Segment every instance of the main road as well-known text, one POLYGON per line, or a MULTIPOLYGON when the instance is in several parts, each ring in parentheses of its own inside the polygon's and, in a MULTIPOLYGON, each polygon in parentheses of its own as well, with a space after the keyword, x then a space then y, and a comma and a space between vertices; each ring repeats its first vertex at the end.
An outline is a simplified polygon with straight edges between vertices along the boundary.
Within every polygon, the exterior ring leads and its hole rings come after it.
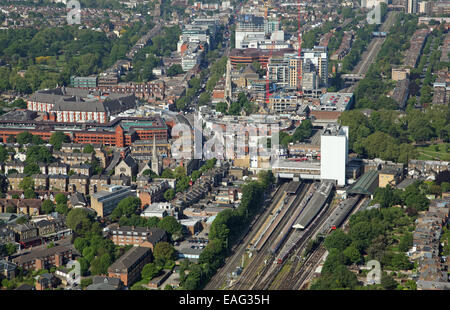
MULTIPOLYGON (((363 53, 360 61, 354 69, 353 68, 352 74, 359 75, 365 75, 367 72, 370 66, 374 61, 380 50, 386 38, 380 37, 374 37, 365 52, 363 53)), ((380 32, 388 32, 390 28, 394 25, 395 19, 398 13, 399 12, 391 11, 387 13, 387 17, 384 22, 380 28, 380 32)), ((358 82, 347 88, 346 92, 354 92, 357 86, 358 82)))

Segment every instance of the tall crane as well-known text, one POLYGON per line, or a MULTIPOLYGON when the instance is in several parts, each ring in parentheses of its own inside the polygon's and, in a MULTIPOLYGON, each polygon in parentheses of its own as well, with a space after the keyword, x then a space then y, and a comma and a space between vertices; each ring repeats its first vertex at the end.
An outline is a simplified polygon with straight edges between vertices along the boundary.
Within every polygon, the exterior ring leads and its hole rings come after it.
MULTIPOLYGON (((269 104, 270 90, 269 68, 268 65, 273 54, 273 50, 274 48, 272 40, 269 48, 270 50, 270 52, 266 68, 266 96, 265 100, 266 104, 269 104)), ((271 4, 271 1, 269 0, 263 0, 265 8, 264 18, 267 23, 268 30, 269 28, 268 10, 271 4)))
POLYGON ((303 94, 302 89, 302 71, 301 50, 302 41, 301 34, 301 0, 298 0, 298 60, 297 67, 298 75, 297 88, 299 92, 298 93, 301 98, 303 94))

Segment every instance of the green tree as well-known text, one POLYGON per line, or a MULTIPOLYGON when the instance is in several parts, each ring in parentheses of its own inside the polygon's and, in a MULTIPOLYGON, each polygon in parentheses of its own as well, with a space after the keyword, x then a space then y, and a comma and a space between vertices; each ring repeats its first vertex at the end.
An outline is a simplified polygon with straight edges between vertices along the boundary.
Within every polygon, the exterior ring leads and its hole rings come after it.
POLYGON ((68 202, 66 195, 65 195, 61 193, 57 193, 55 196, 55 200, 56 204, 67 204, 67 200, 68 202))
POLYGON ((44 200, 41 206, 42 211, 46 214, 49 214, 53 212, 55 207, 53 202, 51 200, 47 199, 48 200, 44 200))
POLYGON ((169 189, 165 191, 164 195, 164 199, 167 201, 172 201, 175 196, 175 190, 173 189, 169 189))
POLYGON ((92 226, 93 221, 93 217, 91 213, 88 211, 84 209, 80 208, 74 208, 76 209, 71 209, 67 215, 66 220, 66 222, 67 226, 76 232, 80 235, 83 236, 88 233, 93 225, 92 226))
POLYGON ((111 218, 116 220, 123 216, 130 218, 133 214, 135 214, 141 205, 141 201, 139 198, 130 196, 121 200, 111 214, 111 218))
POLYGON ((218 102, 216 105, 216 111, 220 112, 224 114, 226 114, 228 108, 228 104, 225 102, 218 102))
POLYGON ((34 174, 40 174, 41 172, 39 165, 36 163, 27 163, 24 168, 24 174, 30 176, 34 174))
POLYGON ((182 231, 182 225, 172 216, 167 216, 165 217, 159 221, 158 226, 160 228, 172 235, 175 234, 180 234, 182 231))
POLYGON ((183 73, 183 70, 180 64, 174 64, 170 66, 166 73, 168 75, 166 76, 172 77, 179 74, 183 73))
POLYGON ((32 143, 33 139, 33 135, 29 132, 25 131, 26 132, 19 133, 16 137, 17 144, 18 143, 22 145, 32 143))
POLYGON ((339 251, 343 251, 349 246, 351 242, 351 238, 345 233, 340 229, 336 229, 328 236, 326 238, 324 242, 324 245, 327 250, 334 249, 332 248, 339 250, 339 251))
POLYGON ((141 274, 142 278, 148 281, 155 277, 161 272, 162 268, 162 267, 154 263, 147 263, 143 268, 141 274))
POLYGON ((34 191, 35 185, 34 180, 30 177, 24 177, 19 183, 19 188, 25 191, 27 189, 33 189, 34 191))
POLYGON ((397 283, 392 276, 385 274, 383 274, 381 278, 381 284, 384 289, 388 290, 392 290, 396 289, 398 285, 397 283))
POLYGON ((67 204, 57 204, 55 210, 57 212, 60 214, 67 214, 69 212, 69 208, 68 208, 67 204))
POLYGON ((85 145, 83 149, 83 153, 88 154, 95 153, 94 147, 90 144, 86 144, 88 145, 85 145))
POLYGON ((28 188, 24 190, 24 195, 26 199, 34 199, 36 198, 36 194, 33 189, 29 188, 28 188))
POLYGON ((359 250, 354 246, 350 245, 345 249, 343 253, 351 262, 355 264, 359 264, 363 262, 363 258, 359 250))
POLYGON ((167 242, 160 242, 155 245, 153 252, 156 261, 160 261, 165 262, 170 260, 174 260, 176 259, 175 250, 173 246, 167 242))
POLYGON ((54 133, 50 136, 49 142, 56 150, 60 150, 62 146, 63 143, 67 143, 70 142, 70 137, 63 133, 59 131, 54 133))

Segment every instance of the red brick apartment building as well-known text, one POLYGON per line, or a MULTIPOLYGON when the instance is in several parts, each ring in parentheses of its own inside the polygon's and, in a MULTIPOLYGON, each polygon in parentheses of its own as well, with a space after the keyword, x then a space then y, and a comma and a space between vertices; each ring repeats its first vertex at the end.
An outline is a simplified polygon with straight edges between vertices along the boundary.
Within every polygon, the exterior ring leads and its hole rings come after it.
POLYGON ((15 136, 22 132, 27 131, 34 135, 40 136, 44 141, 48 141, 53 132, 61 131, 68 135, 73 143, 86 144, 100 144, 120 147, 129 146, 136 140, 151 140, 155 137, 158 141, 162 140, 167 142, 168 134, 168 126, 160 116, 142 117, 120 117, 106 124, 92 123, 83 123, 51 122, 28 120, 20 120, 13 118, 8 119, 6 113, 0 120, 0 142, 7 142, 8 136, 15 136))
POLYGON ((167 235, 165 231, 161 229, 157 228, 138 227, 130 226, 119 226, 110 229, 110 237, 114 244, 122 246, 129 245, 138 245, 142 247, 150 248, 152 251, 157 242, 167 241, 167 235))
POLYGON ((29 253, 17 257, 12 260, 17 266, 25 270, 36 270, 47 269, 53 267, 58 267, 66 264, 70 260, 72 259, 73 253, 74 251, 72 246, 64 245, 58 245, 51 248, 45 248, 37 250, 33 250, 29 253))
POLYGON ((108 268, 108 276, 110 277, 119 278, 123 282, 125 286, 130 286, 135 283, 140 276, 142 270, 145 265, 151 262, 152 255, 150 249, 145 247, 135 246, 123 255, 115 262, 108 268))

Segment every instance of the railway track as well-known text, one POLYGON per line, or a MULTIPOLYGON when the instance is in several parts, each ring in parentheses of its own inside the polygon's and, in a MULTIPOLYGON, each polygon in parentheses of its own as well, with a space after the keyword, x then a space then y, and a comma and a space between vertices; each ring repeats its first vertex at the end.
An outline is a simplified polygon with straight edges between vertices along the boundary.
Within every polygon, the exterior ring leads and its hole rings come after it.
MULTIPOLYGON (((321 242, 318 248, 313 251, 300 267, 298 271, 291 274, 291 277, 287 281, 288 284, 284 285, 284 281, 280 289, 292 289, 297 290, 302 289, 306 281, 315 270, 316 266, 325 253, 326 250, 321 242)), ((355 205, 344 221, 341 226, 345 226, 349 219, 352 214, 356 213, 366 200, 366 198, 359 197, 355 205)), ((291 271, 295 271, 298 261, 296 265, 291 268, 291 271)))
POLYGON ((231 288, 237 290, 255 289, 255 286, 260 278, 260 276, 266 274, 270 268, 274 259, 274 255, 270 254, 268 250, 270 246, 276 239, 282 230, 290 220, 293 214, 309 188, 311 184, 303 186, 299 193, 296 197, 292 197, 289 202, 290 206, 284 217, 275 228, 259 252, 253 252, 253 256, 250 263, 243 271, 239 279, 231 288))
POLYGON ((258 230, 257 229, 253 230, 252 227, 258 227, 264 223, 271 212, 273 203, 278 201, 286 188, 287 183, 285 183, 280 185, 277 189, 271 196, 271 201, 270 205, 266 207, 262 214, 256 217, 254 221, 252 222, 251 227, 242 234, 242 242, 234 246, 232 249, 233 254, 226 259, 224 266, 220 268, 205 287, 204 290, 216 290, 221 288, 226 281, 229 274, 236 269, 236 267, 240 265, 241 259, 249 243, 255 236, 258 230))
MULTIPOLYGON (((324 207, 324 208, 318 216, 311 225, 307 229, 298 241, 297 248, 290 254, 286 258, 282 263, 278 265, 272 276, 267 279, 259 289, 269 289, 273 281, 279 272, 288 261, 292 261, 293 257, 298 259, 294 259, 289 273, 282 280, 281 278, 280 284, 276 289, 286 290, 293 289, 293 285, 298 274, 295 271, 300 261, 299 259, 308 242, 315 233, 318 232, 325 222, 327 218, 331 213, 332 209, 328 207, 324 207)), ((302 264, 302 268, 308 260, 307 260, 302 264)), ((293 231, 294 234, 298 231, 293 231)))

